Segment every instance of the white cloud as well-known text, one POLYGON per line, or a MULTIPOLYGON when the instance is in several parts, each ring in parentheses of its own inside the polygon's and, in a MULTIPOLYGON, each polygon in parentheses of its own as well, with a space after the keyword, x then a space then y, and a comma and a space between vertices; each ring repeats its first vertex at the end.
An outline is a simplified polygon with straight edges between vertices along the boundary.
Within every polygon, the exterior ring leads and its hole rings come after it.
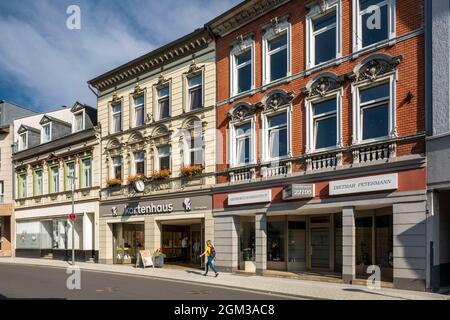
POLYGON ((66 25, 66 9, 73 1, 65 0, 56 2, 47 0, 35 1, 27 0, 8 4, 0 4, 0 80, 13 81, 15 87, 21 89, 21 94, 26 95, 33 106, 43 109, 51 109, 63 105, 71 105, 76 99, 95 105, 95 97, 87 87, 86 81, 141 55, 180 36, 188 33, 201 26, 215 15, 220 13, 233 5, 237 0, 193 1, 145 1, 141 0, 125 1, 101 1, 97 2, 85 1, 80 2, 82 22, 80 30, 67 30, 66 25))

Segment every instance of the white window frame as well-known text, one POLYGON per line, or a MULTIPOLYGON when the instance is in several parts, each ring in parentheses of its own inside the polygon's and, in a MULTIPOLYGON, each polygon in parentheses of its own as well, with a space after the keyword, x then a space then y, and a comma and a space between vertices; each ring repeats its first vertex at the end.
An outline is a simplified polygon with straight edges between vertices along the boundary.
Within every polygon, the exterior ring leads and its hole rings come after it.
POLYGON ((123 111, 123 105, 122 101, 119 102, 111 104, 111 121, 112 133, 118 133, 123 131, 123 120, 124 116, 123 111), (120 114, 120 130, 116 131, 115 124, 115 116, 117 115, 120 114), (120 106, 120 112, 114 112, 114 107, 116 106, 120 106))
POLYGON ((275 112, 266 112, 262 114, 262 135, 261 144, 262 156, 263 162, 268 162, 275 161, 291 157, 291 152, 292 148, 291 143, 291 120, 292 106, 290 105, 282 109, 275 112), (287 140, 287 155, 285 156, 272 158, 270 154, 270 133, 269 122, 269 118, 279 115, 285 113, 286 113, 286 118, 287 140))
POLYGON ((133 122, 133 127, 139 127, 145 125, 146 111, 146 100, 145 93, 144 93, 133 96, 132 95, 133 105, 133 116, 132 114, 133 122), (137 111, 138 109, 142 109, 143 111, 143 123, 139 125, 137 123, 137 111), (143 103, 138 105, 136 103, 136 99, 138 99, 139 98, 143 98, 143 103))
POLYGON ((18 184, 18 199, 27 198, 28 194, 28 180, 27 182, 28 177, 27 173, 23 172, 18 174, 19 179, 22 184, 21 188, 18 184), (19 194, 20 188, 22 189, 22 194, 19 194))
POLYGON ((59 166, 57 165, 53 166, 51 166, 49 167, 50 173, 50 177, 51 181, 49 181, 49 186, 53 185, 53 191, 50 187, 49 193, 57 193, 60 191, 60 187, 59 178, 60 177, 59 170, 59 166), (53 170, 55 167, 56 169, 56 175, 53 170), (57 177, 56 181, 55 179, 54 181, 54 177, 57 177))
POLYGON ((199 130, 195 128, 186 131, 184 138, 183 162, 185 165, 189 165, 191 166, 195 164, 191 162, 191 152, 201 151, 202 155, 201 164, 204 165, 205 158, 203 144, 203 137, 200 135, 199 139, 201 143, 199 146, 196 146, 196 141, 194 141, 194 147, 191 148, 191 144, 192 138, 191 131, 192 131, 194 135, 194 139, 197 139, 196 132, 196 130, 200 131, 201 134, 201 129, 199 130))
POLYGON ((307 34, 306 41, 306 53, 307 69, 320 65, 328 63, 334 59, 315 65, 315 36, 329 30, 329 28, 318 31, 314 31, 314 21, 320 18, 329 14, 333 11, 335 11, 336 17, 336 23, 334 27, 336 28, 336 54, 335 59, 342 57, 342 21, 341 0, 329 0, 325 2, 325 10, 322 11, 319 4, 315 5, 310 11, 306 17, 306 30, 307 34))
POLYGON ((43 169, 38 169, 33 172, 33 183, 36 182, 37 185, 35 186, 33 185, 33 191, 36 191, 36 194, 33 194, 33 196, 42 196, 44 193, 43 182, 43 169), (40 177, 40 184, 39 181, 39 175, 40 177), (37 174, 40 173, 40 175, 37 174), (34 180, 35 177, 35 181, 34 180))
POLYGON ((124 172, 123 173, 124 167, 124 165, 122 156, 118 155, 120 156, 113 156, 111 159, 112 164, 111 167, 111 178, 115 179, 119 179, 122 180, 124 172), (120 166, 121 168, 121 176, 117 178, 115 174, 115 168, 120 166), (118 164, 113 160, 118 159, 120 160, 120 163, 118 164))
POLYGON ((241 95, 248 93, 255 89, 255 46, 254 41, 252 36, 247 36, 242 43, 238 43, 234 44, 230 53, 230 97, 241 95), (238 68, 246 66, 248 64, 237 66, 237 60, 238 56, 244 53, 249 50, 251 51, 251 58, 250 62, 251 66, 251 88, 247 91, 245 91, 238 93, 238 68))
POLYGON ((162 157, 160 153, 160 149, 163 148, 167 147, 169 150, 169 169, 167 170, 171 171, 172 165, 171 147, 170 145, 163 145, 156 147, 156 156, 157 154, 155 168, 158 171, 162 170, 160 166, 160 160, 162 157))
POLYGON ((171 96, 172 85, 170 80, 167 81, 160 85, 155 85, 154 88, 154 111, 153 113, 155 121, 164 120, 161 118, 160 107, 160 101, 164 99, 168 98, 169 108, 169 117, 167 118, 163 118, 166 120, 170 118, 172 114, 172 110, 171 101, 172 97, 171 96), (168 95, 163 97, 163 98, 159 97, 159 92, 162 88, 163 89, 167 87, 168 89, 168 95))
POLYGON ((339 88, 330 92, 323 96, 314 97, 306 100, 306 153, 310 153, 326 151, 332 150, 343 147, 342 140, 342 106, 343 88, 339 88), (324 117, 322 115, 314 116, 314 104, 326 101, 332 99, 336 99, 336 119, 337 123, 336 130, 337 128, 336 137, 336 145, 324 148, 315 149, 316 142, 315 139, 315 119, 324 117))
POLYGON ((366 80, 352 85, 353 103, 353 144, 367 143, 379 141, 397 137, 396 118, 396 93, 397 71, 379 78, 375 81, 366 80), (383 137, 374 138, 374 139, 363 140, 362 121, 362 109, 360 103, 360 91, 371 87, 375 87, 385 83, 389 83, 390 87, 389 116, 388 121, 388 135, 383 137))
POLYGON ((393 40, 396 36, 396 0, 381 0, 377 3, 384 5, 384 4, 388 5, 388 39, 383 40, 377 43, 372 44, 366 47, 363 47, 362 40, 362 16, 367 10, 360 12, 360 0, 352 0, 352 8, 353 16, 352 20, 353 26, 353 52, 356 52, 360 50, 375 47, 384 42, 393 40))
POLYGON ((193 110, 200 110, 205 107, 205 79, 204 68, 202 67, 200 71, 190 74, 186 74, 184 75, 185 91, 185 97, 184 102, 185 106, 184 111, 187 112, 192 111, 191 108, 191 98, 190 91, 199 87, 201 87, 202 91, 202 95, 201 97, 202 101, 202 105, 201 108, 195 109, 193 110), (196 77, 197 76, 201 76, 202 82, 201 80, 201 84, 190 87, 189 84, 189 80, 194 77, 196 77))
POLYGON ((144 150, 139 150, 141 151, 137 151, 133 152, 133 159, 132 174, 135 175, 137 174, 137 169, 136 171, 137 163, 142 162, 143 162, 144 171, 142 174, 146 175, 146 155, 144 150), (136 154, 140 154, 138 153, 142 153, 143 156, 142 161, 137 161, 137 159, 136 154))
POLYGON ((41 143, 46 143, 51 141, 52 139, 52 122, 45 123, 47 124, 42 125, 41 132, 41 143), (47 129, 45 128, 49 128, 49 135, 48 139, 47 139, 45 130, 47 129))
POLYGON ((256 137, 255 127, 256 117, 254 114, 251 118, 241 122, 230 123, 230 127, 229 152, 229 161, 232 167, 238 167, 251 165, 256 163, 256 137), (238 160, 237 151, 237 144, 235 143, 237 138, 236 133, 236 127, 249 123, 250 123, 251 127, 250 134, 250 161, 248 164, 244 164, 238 163, 237 158, 238 160))
POLYGON ((90 158, 85 158, 80 160, 83 171, 82 170, 83 178, 83 186, 80 187, 84 188, 88 188, 92 187, 93 183, 93 174, 92 176, 93 170, 93 166, 92 168, 93 163, 92 158, 88 157, 90 158), (87 161, 85 160, 89 160, 90 161, 89 170, 86 170, 86 166, 84 162, 87 161), (90 172, 88 173, 89 177, 89 183, 86 182, 88 182, 86 178, 86 172, 90 172))
POLYGON ((73 128, 72 132, 74 133, 76 132, 83 131, 85 128, 85 111, 84 109, 73 113, 73 128), (81 113, 82 121, 82 127, 79 131, 77 128, 76 123, 77 125, 76 119, 78 115, 79 117, 81 113))
MULTIPOLYGON (((281 21, 280 21, 277 28, 279 31, 277 33, 274 27, 268 27, 265 32, 263 38, 263 85, 267 85, 271 83, 281 81, 285 78, 290 76, 292 68, 291 67, 292 60, 291 57, 291 23, 286 19, 281 21), (268 50, 268 42, 282 35, 283 33, 287 34, 286 46, 287 54, 287 65, 286 76, 276 80, 271 81, 270 76, 270 54, 268 50)), ((283 49, 277 49, 278 52, 283 49)))
POLYGON ((19 151, 20 151, 24 150, 28 148, 28 131, 26 131, 24 132, 19 134, 19 143, 18 148, 19 146, 19 151), (25 144, 23 141, 23 137, 25 137, 25 144))

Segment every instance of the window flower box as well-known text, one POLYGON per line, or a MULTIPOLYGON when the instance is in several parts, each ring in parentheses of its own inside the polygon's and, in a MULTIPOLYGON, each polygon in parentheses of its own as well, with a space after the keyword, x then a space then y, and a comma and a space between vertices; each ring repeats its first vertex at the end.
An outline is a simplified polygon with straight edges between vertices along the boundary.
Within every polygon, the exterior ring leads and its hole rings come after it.
POLYGON ((145 176, 142 174, 136 174, 138 175, 134 175, 128 176, 127 180, 130 185, 134 183, 136 181, 141 180, 145 180, 145 176))
POLYGON ((170 170, 161 170, 157 171, 153 171, 151 175, 152 180, 166 180, 170 178, 171 172, 170 170))
POLYGON ((110 187, 117 187, 122 185, 122 181, 121 179, 117 179, 113 178, 111 179, 107 179, 106 182, 107 186, 110 187))
POLYGON ((181 169, 181 176, 186 178, 200 175, 203 171, 203 167, 199 165, 193 165, 191 166, 183 166, 181 169))

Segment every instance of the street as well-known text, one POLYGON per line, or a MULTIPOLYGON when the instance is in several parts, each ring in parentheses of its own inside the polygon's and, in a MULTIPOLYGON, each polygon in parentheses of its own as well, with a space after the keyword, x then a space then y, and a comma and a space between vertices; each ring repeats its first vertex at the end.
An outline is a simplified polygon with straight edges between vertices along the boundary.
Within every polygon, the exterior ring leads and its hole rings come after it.
MULTIPOLYGON (((181 282, 126 275, 122 275, 88 271, 81 271, 81 290, 68 290, 66 286, 68 276, 66 269, 38 266, 0 264, 0 299, 40 299, 99 300, 110 299, 133 300, 164 300, 168 299, 177 300, 255 300, 293 299, 290 297, 252 292, 242 290, 228 289, 212 286, 199 285, 181 282)), ((211 284, 216 279, 211 275, 211 284)))

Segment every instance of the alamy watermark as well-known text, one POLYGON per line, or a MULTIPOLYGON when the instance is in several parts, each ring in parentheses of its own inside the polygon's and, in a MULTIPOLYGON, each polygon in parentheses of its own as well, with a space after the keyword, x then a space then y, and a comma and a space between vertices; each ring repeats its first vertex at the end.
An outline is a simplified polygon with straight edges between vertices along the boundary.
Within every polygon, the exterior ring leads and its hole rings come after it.
POLYGON ((369 265, 367 269, 366 273, 370 275, 366 282, 366 287, 371 290, 376 290, 381 289, 381 270, 379 266, 377 265, 369 265))
POLYGON ((69 275, 66 282, 66 286, 68 290, 81 290, 81 271, 80 267, 76 266, 68 266, 65 273, 69 275))
POLYGON ((67 8, 66 12, 68 16, 69 15, 66 21, 66 25, 69 30, 80 30, 81 28, 81 10, 79 6, 77 5, 71 5, 67 8))

